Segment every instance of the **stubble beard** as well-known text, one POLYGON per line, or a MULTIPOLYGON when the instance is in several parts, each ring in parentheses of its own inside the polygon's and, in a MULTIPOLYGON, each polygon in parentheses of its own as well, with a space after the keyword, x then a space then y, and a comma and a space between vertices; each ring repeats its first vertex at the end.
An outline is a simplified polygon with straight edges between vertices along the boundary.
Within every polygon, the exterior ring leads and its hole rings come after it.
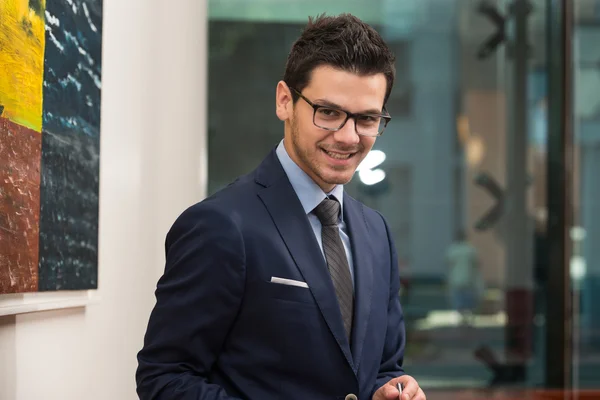
MULTIPOLYGON (((348 179, 344 179, 341 177, 332 177, 332 179, 328 179, 324 176, 323 169, 319 164, 316 158, 317 155, 311 155, 307 149, 303 149, 299 143, 300 133, 295 120, 290 123, 291 127, 291 144, 297 157, 301 163, 309 169, 312 173, 315 176, 327 185, 345 185, 351 180, 355 171, 352 171, 352 175, 348 179)), ((344 168, 336 168, 334 165, 333 169, 341 172, 345 170, 344 168)), ((315 152, 321 150, 315 149, 315 152)))

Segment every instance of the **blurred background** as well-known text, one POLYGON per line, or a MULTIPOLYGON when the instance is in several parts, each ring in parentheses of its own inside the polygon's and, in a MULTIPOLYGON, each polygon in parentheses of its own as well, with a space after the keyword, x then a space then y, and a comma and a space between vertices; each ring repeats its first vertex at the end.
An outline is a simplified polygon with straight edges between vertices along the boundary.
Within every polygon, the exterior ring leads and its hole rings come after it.
POLYGON ((274 81, 282 76, 287 54, 310 14, 351 12, 376 27, 397 55, 397 81, 387 107, 394 120, 376 143, 372 154, 347 188, 351 195, 383 213, 389 220, 397 247, 403 284, 401 296, 409 331, 406 367, 427 388, 463 389, 489 387, 552 387, 568 371, 577 387, 600 386, 600 310, 591 306, 600 302, 600 252, 594 244, 600 240, 600 179, 594 177, 600 168, 600 1, 571 1, 573 26, 568 38, 572 47, 570 78, 574 86, 573 98, 550 86, 565 72, 558 60, 568 57, 561 48, 559 14, 564 12, 557 1, 405 0, 286 0, 210 0, 209 5, 208 190, 211 194, 258 164, 281 137, 281 124, 273 112, 274 81), (548 221, 565 211, 548 197, 559 199, 572 189, 573 225, 548 227, 548 221), (558 333, 570 321, 561 314, 572 303, 575 340, 568 359, 550 354, 564 349, 564 337, 558 333), (565 228, 574 246, 566 266, 558 253, 552 261, 549 245, 558 243, 565 228), (560 117, 565 107, 573 111, 574 143, 566 143, 560 117), (549 164, 567 152, 573 153, 572 169, 549 175, 549 164), (564 290, 550 270, 569 268, 571 291, 564 290), (466 282, 475 288, 468 304, 459 305, 454 300, 466 282), (477 264, 476 272, 463 272, 461 262, 472 255, 477 264), (566 172, 573 183, 569 190, 558 182, 566 172), (548 364, 557 361, 570 365, 548 364))
POLYGON ((509 392, 522 399, 539 389, 600 389, 600 227, 600 160, 600 0, 177 0, 104 0, 100 200, 99 288, 94 301, 82 308, 0 317, 0 399, 134 399, 136 358, 154 300, 154 287, 164 267, 164 236, 180 211, 254 168, 281 139, 284 129, 274 113, 275 85, 282 78, 287 54, 310 15, 350 12, 376 27, 397 55, 397 80, 387 107, 393 119, 346 190, 364 203, 382 212, 390 223, 398 251, 402 301, 408 332, 405 368, 425 388, 429 399, 489 399, 509 392))

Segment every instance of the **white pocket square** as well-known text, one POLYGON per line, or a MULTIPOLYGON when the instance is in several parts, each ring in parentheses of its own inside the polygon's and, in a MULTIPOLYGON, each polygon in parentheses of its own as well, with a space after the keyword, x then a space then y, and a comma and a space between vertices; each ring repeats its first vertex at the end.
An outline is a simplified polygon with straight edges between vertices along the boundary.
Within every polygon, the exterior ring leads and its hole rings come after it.
POLYGON ((274 283, 287 285, 305 288, 308 288, 308 286, 305 282, 294 280, 276 277, 272 277, 271 279, 271 283, 274 283))

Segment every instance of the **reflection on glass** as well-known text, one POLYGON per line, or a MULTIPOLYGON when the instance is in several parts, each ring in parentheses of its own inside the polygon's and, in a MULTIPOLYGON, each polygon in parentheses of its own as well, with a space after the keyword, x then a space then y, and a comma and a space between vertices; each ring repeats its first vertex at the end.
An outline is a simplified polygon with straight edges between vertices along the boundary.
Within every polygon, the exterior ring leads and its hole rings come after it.
MULTIPOLYGON (((355 0, 351 1, 263 0, 210 0, 209 5, 210 20, 209 111, 209 192, 214 192, 251 169, 283 138, 283 127, 274 112, 275 85, 282 76, 288 51, 310 14, 350 12, 378 28, 397 56, 397 81, 386 107, 393 119, 346 189, 352 196, 383 213, 391 226, 398 253, 402 287, 400 293, 408 329, 406 366, 424 387, 452 390, 494 387, 543 387, 549 385, 544 376, 545 309, 547 264, 546 227, 547 148, 546 0, 531 1, 532 10, 508 20, 507 41, 489 45, 497 29, 490 15, 490 9, 505 18, 509 2, 490 2, 487 8, 478 0, 355 0), (516 35, 526 35, 526 41, 514 42, 516 35)), ((598 331, 600 316, 591 314, 591 303, 600 303, 600 272, 592 272, 591 263, 600 266, 600 252, 588 243, 600 243, 600 207, 590 199, 600 199, 600 181, 582 170, 600 171, 600 146, 581 146, 581 225, 587 233, 580 246, 587 269, 582 279, 581 324, 589 332, 598 331)), ((578 101, 589 125, 581 124, 580 132, 600 133, 598 110, 591 105, 600 105, 600 88, 590 89, 600 76, 588 71, 588 83, 580 85, 587 94, 578 101)), ((582 379, 588 365, 581 361, 582 379)), ((600 37, 594 36, 588 43, 599 43, 600 37)), ((587 337, 583 343, 599 343, 587 337)), ((581 272, 581 259, 574 269, 581 272)))

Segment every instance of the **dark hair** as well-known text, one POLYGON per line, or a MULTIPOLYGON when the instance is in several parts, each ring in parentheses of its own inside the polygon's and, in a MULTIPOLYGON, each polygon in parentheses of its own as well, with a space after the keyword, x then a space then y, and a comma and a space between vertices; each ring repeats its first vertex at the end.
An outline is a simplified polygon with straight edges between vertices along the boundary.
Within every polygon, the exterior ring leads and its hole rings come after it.
MULTIPOLYGON (((293 88, 301 92, 309 83, 312 72, 317 66, 328 65, 341 70, 363 75, 371 75, 382 73, 386 76, 387 86, 384 104, 388 99, 392 89, 395 77, 395 56, 376 30, 356 17, 350 14, 343 14, 333 17, 322 15, 315 18, 310 17, 307 25, 300 36, 293 45, 287 60, 284 77, 284 81, 293 88)), ((294 102, 299 97, 292 91, 294 102)))

